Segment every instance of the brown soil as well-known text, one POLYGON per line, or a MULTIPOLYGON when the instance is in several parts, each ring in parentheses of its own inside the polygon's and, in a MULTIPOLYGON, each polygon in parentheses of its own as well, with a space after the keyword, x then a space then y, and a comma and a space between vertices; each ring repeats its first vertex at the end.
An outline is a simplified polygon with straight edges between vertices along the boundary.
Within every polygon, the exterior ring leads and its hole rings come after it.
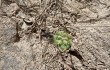
POLYGON ((110 0, 0 0, 0 70, 110 70, 110 0), (54 44, 52 40, 52 38, 55 33, 56 32, 61 30, 65 31, 72 35, 73 39, 73 42, 71 48, 69 49, 74 51, 64 52, 60 52, 58 48, 54 44))

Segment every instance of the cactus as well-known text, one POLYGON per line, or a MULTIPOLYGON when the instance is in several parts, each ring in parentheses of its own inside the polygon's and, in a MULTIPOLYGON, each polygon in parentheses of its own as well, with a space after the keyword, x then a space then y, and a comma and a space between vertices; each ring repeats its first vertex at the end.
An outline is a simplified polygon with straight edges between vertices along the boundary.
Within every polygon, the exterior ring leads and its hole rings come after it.
POLYGON ((55 33, 54 37, 54 41, 55 45, 57 45, 59 49, 63 52, 67 50, 71 47, 72 41, 72 36, 69 34, 63 31, 59 31, 55 33))

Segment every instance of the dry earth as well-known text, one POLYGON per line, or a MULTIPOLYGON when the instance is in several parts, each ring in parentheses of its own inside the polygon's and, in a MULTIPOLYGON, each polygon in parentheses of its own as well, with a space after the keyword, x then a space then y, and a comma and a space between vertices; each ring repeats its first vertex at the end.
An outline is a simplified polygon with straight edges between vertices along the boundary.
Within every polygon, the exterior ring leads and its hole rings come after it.
MULTIPOLYGON (((39 29, 37 33, 31 33, 31 35, 29 35, 28 30, 28 28, 32 26, 25 23, 36 22, 35 18, 44 11, 41 9, 45 8, 50 0, 44 1, 46 0, 0 0, 0 51, 0 70, 110 70, 110 0, 64 0, 63 9, 63 19, 65 23, 66 28, 72 33, 76 32, 76 34, 73 38, 73 43, 71 47, 71 49, 75 49, 80 53, 84 60, 83 62, 76 57, 66 53, 62 53, 62 57, 59 53, 59 51, 54 44, 47 40, 49 39, 44 37, 41 41, 39 34, 39 29), (18 31, 19 35, 21 38, 16 43, 15 41, 17 32, 16 29, 16 23, 18 23, 18 31), (26 22, 24 20, 25 18, 26 22)), ((54 20, 52 15, 51 17, 49 13, 46 24, 47 23, 46 27, 53 33, 58 30, 62 30, 62 27, 57 27, 59 26, 53 23, 54 20)), ((43 28, 45 26, 40 23, 37 24, 42 26, 39 28, 43 28)), ((54 11, 51 11, 51 13, 54 13, 55 9, 54 11)), ((62 15, 58 14, 57 17, 62 15)), ((57 18, 55 19, 61 19, 59 18, 61 17, 57 18)), ((60 0, 55 0, 58 1, 60 0)))

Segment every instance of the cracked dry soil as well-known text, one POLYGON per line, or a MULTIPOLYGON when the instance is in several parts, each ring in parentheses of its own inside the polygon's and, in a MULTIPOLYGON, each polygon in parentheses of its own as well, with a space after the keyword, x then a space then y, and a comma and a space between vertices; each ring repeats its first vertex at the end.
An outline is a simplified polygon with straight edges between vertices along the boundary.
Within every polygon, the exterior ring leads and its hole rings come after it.
POLYGON ((110 0, 59 0, 30 0, 0 0, 0 52, 0 70, 110 70, 110 0), (76 49, 84 59, 83 62, 75 56, 71 56, 70 54, 64 53, 60 54, 58 49, 56 47, 50 40, 50 36, 47 35, 48 33, 49 32, 53 34, 57 31, 60 30, 64 30, 65 28, 69 30, 71 34, 74 33, 76 34, 73 37, 73 43, 71 47, 71 49, 76 49), (36 29, 31 31, 30 33, 30 29, 33 23, 36 23, 37 21, 36 29), (41 33, 42 29, 47 30, 47 33, 42 37, 41 33), (35 21, 36 17, 37 17, 41 18, 35 21), (56 19, 60 23, 55 23, 56 19), (45 8, 45 7, 49 8, 47 9, 43 12, 45 8), (58 6, 62 6, 61 10, 58 10, 61 8, 58 6), (16 29, 16 24, 18 24, 18 26, 16 29), (39 17, 39 14, 43 15, 39 17), (62 3, 59 2, 62 1, 62 3), (17 34, 18 32, 19 36, 17 34), (59 1, 58 3, 56 2, 59 1), (62 25, 59 24, 61 23, 62 25), (18 38, 17 40, 15 39, 18 38))

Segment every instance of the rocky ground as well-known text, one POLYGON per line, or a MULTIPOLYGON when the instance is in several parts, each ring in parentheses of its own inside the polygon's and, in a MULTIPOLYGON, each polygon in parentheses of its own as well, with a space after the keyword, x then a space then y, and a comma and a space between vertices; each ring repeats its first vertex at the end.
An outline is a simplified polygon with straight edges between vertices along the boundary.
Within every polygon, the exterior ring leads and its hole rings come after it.
POLYGON ((65 0, 61 1, 57 0, 46 0, 48 1, 42 0, 0 0, 0 70, 110 70, 110 0, 65 0), (53 43, 49 34, 54 34, 54 33, 59 30, 68 30, 66 31, 73 35, 73 42, 71 48, 72 49, 76 49, 80 54, 83 58, 83 60, 79 57, 74 54, 75 55, 72 55, 68 53, 60 53, 58 49, 53 43), (41 32, 44 30, 46 32, 41 32))

